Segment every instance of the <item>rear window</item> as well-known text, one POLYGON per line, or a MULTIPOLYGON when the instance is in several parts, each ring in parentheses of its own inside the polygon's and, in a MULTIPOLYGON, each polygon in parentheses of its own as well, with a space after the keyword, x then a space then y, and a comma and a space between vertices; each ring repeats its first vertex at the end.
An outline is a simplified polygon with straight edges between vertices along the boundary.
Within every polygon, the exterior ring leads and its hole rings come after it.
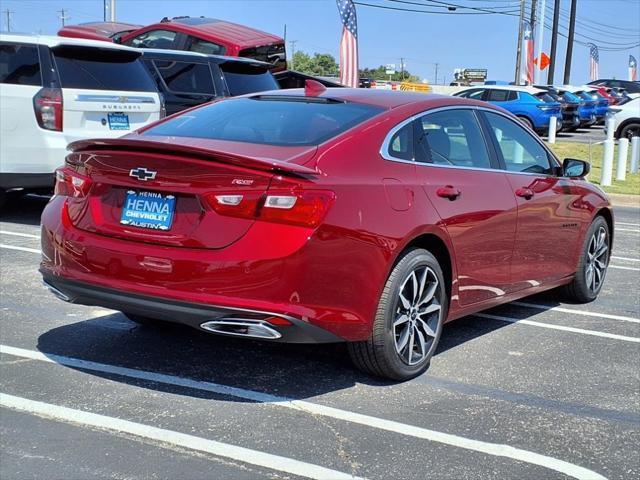
POLYGON ((271 73, 264 68, 244 64, 237 62, 230 62, 219 65, 222 70, 231 96, 236 96, 246 94, 279 89, 279 85, 271 73))
POLYGON ((179 93, 200 94, 215 95, 215 89, 209 64, 174 61, 154 60, 153 62, 168 89, 174 92, 179 93))
POLYGON ((534 96, 540 100, 547 103, 556 101, 552 95, 548 93, 538 93, 534 96))
POLYGON ((41 86, 42 82, 38 51, 37 47, 33 45, 25 45, 5 43, 0 43, 0 83, 22 85, 37 86, 41 86))
POLYGON ((232 99, 213 103, 172 118, 145 131, 143 135, 190 137, 284 146, 317 145, 382 112, 382 108, 368 105, 327 101, 323 99, 308 99, 304 97, 263 97, 232 99))
POLYGON ((282 64, 286 61, 285 54, 285 48, 284 44, 274 44, 276 45, 271 45, 249 48, 239 51, 239 57, 245 57, 254 59, 269 63, 278 66, 282 64))
POLYGON ((54 49, 54 56, 60 79, 61 87, 66 88, 76 88, 80 89, 138 91, 153 92, 157 91, 155 84, 151 77, 139 59, 140 55, 136 52, 108 49, 64 46, 66 47, 54 49))

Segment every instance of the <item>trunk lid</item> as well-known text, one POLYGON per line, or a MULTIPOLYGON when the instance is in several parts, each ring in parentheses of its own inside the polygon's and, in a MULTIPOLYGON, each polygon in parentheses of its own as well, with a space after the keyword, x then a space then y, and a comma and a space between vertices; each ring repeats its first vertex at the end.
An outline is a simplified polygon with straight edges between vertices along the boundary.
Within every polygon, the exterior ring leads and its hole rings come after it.
POLYGON ((78 228, 102 235, 165 246, 216 249, 227 247, 242 237, 256 220, 249 218, 237 218, 218 214, 210 203, 215 195, 242 195, 245 199, 261 197, 268 190, 272 177, 277 174, 301 176, 316 174, 314 169, 300 165, 311 160, 315 154, 317 147, 279 147, 224 141, 205 141, 196 139, 144 136, 145 140, 130 136, 123 139, 110 139, 79 141, 69 146, 74 152, 67 157, 67 164, 83 175, 90 178, 92 183, 87 197, 68 199, 70 221, 78 228), (158 217, 162 222, 150 226, 158 217))

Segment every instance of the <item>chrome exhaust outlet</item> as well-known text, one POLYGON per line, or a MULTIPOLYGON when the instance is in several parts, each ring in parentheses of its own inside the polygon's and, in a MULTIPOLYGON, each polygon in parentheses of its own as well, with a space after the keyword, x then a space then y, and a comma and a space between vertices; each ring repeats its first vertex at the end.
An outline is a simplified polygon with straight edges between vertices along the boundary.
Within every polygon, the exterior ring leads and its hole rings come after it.
POLYGON ((58 298, 66 302, 70 302, 71 298, 56 288, 49 284, 45 281, 43 281, 43 286, 58 298))
POLYGON ((278 339, 282 337, 280 333, 274 329, 266 322, 257 320, 226 318, 224 319, 215 320, 204 322, 199 326, 203 329, 215 333, 245 337, 263 339, 278 339))

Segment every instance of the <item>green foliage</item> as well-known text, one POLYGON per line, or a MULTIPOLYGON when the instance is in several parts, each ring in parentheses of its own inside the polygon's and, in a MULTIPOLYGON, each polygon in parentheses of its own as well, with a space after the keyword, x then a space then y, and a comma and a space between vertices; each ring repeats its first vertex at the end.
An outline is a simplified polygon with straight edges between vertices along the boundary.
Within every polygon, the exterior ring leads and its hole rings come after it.
MULTIPOLYGON (((307 74, 317 76, 339 76, 339 66, 335 58, 329 54, 314 53, 313 56, 303 51, 296 51, 293 56, 293 60, 289 62, 289 68, 307 74)), ((361 78, 370 78, 376 80, 390 80, 389 76, 386 72, 386 66, 380 66, 376 68, 368 68, 360 69, 359 73, 361 78)), ((396 81, 420 82, 419 78, 406 70, 403 77, 402 72, 397 72, 391 76, 391 80, 396 81)))
POLYGON ((295 70, 307 74, 317 76, 337 76, 339 73, 339 68, 338 64, 333 56, 329 54, 324 54, 314 53, 313 56, 301 51, 297 51, 293 56, 293 60, 291 61, 289 66, 295 70))
POLYGON ((402 72, 397 72, 394 74, 390 75, 386 73, 386 66, 380 66, 374 69, 368 68, 360 69, 359 73, 361 78, 370 78, 376 80, 387 80, 398 81, 419 82, 420 80, 418 77, 405 70, 404 73, 404 78, 402 72))

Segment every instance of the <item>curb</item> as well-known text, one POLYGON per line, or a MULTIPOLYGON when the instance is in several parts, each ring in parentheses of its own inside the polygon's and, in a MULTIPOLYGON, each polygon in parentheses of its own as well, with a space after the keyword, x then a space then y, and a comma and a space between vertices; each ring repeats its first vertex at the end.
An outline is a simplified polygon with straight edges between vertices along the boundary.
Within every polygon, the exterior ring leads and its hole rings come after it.
POLYGON ((632 207, 640 208, 640 195, 620 194, 609 193, 607 194, 613 206, 617 206, 632 207))

